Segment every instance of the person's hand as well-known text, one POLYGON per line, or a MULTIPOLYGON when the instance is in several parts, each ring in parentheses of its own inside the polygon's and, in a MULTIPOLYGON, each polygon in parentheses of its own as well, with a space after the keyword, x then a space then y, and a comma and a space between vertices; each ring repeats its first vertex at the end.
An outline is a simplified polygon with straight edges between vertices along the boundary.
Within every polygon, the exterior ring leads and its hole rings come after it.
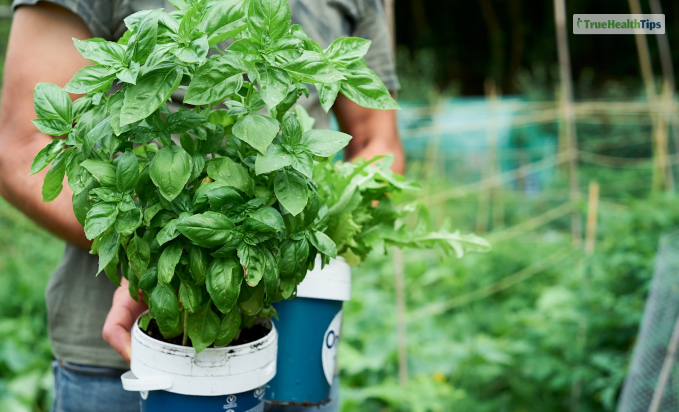
POLYGON ((132 299, 128 290, 128 282, 124 277, 121 281, 121 286, 115 291, 111 308, 107 316, 102 332, 103 339, 107 342, 129 363, 131 352, 131 336, 130 332, 133 325, 136 320, 147 308, 140 295, 139 302, 132 299))

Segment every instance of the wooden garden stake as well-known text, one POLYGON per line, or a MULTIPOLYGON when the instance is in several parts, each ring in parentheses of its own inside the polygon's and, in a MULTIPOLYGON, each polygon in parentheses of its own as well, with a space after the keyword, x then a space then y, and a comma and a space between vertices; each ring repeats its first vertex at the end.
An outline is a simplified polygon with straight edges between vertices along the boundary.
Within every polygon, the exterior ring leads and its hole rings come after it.
MULTIPOLYGON (((571 202, 575 205, 580 199, 580 194, 578 184, 578 174, 577 143, 575 125, 575 115, 573 105, 573 95, 572 80, 568 47, 565 0, 554 0, 555 18, 555 22, 561 82, 561 96, 565 121, 565 132, 568 150, 570 155, 569 164, 569 173, 570 195, 571 202)), ((579 247, 582 242, 582 226, 578 209, 574 206, 571 216, 571 225, 572 239, 574 246, 579 247)))
POLYGON ((394 248, 393 253, 393 259, 395 280, 397 319, 398 358, 399 360, 398 366, 399 374, 399 381, 402 386, 406 386, 408 382, 407 347, 406 312, 404 276, 404 264, 402 252, 399 248, 394 248))
POLYGON ((597 220, 599 197, 599 185, 597 181, 594 180, 589 183, 588 209, 587 218, 585 248, 585 253, 589 256, 593 254, 595 246, 596 231, 597 225, 597 220))

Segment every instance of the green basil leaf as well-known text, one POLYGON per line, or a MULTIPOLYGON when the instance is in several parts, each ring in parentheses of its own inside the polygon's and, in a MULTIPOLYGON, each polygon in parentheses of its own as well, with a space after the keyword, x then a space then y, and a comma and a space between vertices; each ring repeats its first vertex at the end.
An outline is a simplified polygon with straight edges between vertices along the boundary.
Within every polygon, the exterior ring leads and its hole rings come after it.
POLYGON ((189 316, 188 327, 188 333, 196 353, 199 353, 211 345, 215 340, 220 327, 220 321, 218 316, 213 312, 211 302, 208 301, 206 304, 201 307, 199 311, 189 316))
POLYGON ((240 190, 248 195, 252 195, 254 188, 254 181, 245 168, 228 157, 219 157, 209 162, 207 168, 208 176, 216 181, 233 187, 240 190))
POLYGON ((227 55, 209 59, 201 66, 197 69, 187 90, 184 99, 184 103, 196 105, 207 104, 219 101, 236 92, 242 87, 243 81, 243 73, 247 72, 247 67, 237 58, 231 55, 227 55))
POLYGON ((192 169, 192 160, 188 153, 180 147, 174 146, 165 147, 156 153, 151 163, 150 170, 150 176, 153 182, 159 189, 162 196, 169 201, 171 201, 180 194, 190 177, 192 169))
POLYGON ((150 267, 139 280, 139 286, 141 290, 147 293, 151 294, 158 283, 157 280, 157 267, 150 267))
POLYGON ((247 38, 237 40, 230 45, 226 50, 230 53, 227 55, 233 55, 234 57, 247 62, 258 62, 263 60, 261 56, 260 49, 260 44, 256 40, 247 38))
POLYGON ((343 75, 320 53, 312 51, 304 51, 300 57, 281 66, 291 74, 304 82, 313 83, 333 83, 344 79, 343 75))
POLYGON ((318 43, 310 38, 308 36, 302 27, 298 24, 293 24, 290 29, 291 35, 296 37, 303 41, 305 51, 306 50, 312 51, 316 52, 321 53, 324 52, 318 43))
POLYGON ((105 41, 101 39, 91 39, 82 41, 74 38, 73 39, 75 46, 83 57, 97 64, 109 66, 113 66, 119 64, 124 64, 125 49, 120 45, 116 43, 105 41))
POLYGON ((96 160, 89 159, 82 162, 81 165, 84 168, 98 181, 102 186, 109 187, 116 187, 116 167, 111 164, 107 162, 96 160))
POLYGON ((324 51, 324 55, 333 63, 344 65, 346 66, 359 60, 366 54, 372 41, 356 37, 341 37, 334 40, 332 44, 324 51))
POLYGON ((233 210, 241 208, 245 203, 245 202, 238 192, 234 188, 227 186, 220 186, 212 188, 207 194, 209 203, 212 210, 226 215, 233 210))
POLYGON ((190 216, 181 216, 177 224, 179 231, 197 245, 208 248, 220 246, 225 244, 233 234, 235 226, 227 217, 219 213, 209 211, 202 214, 198 214, 190 216))
POLYGON ((205 168, 206 160, 205 155, 197 153, 192 156, 192 171, 190 176, 189 181, 192 181, 199 177, 205 168))
POLYGON ((130 234, 140 226, 142 222, 142 215, 141 208, 135 208, 124 212, 119 215, 114 224, 114 227, 116 231, 122 234, 130 234))
POLYGON ((94 177, 84 168, 80 164, 82 160, 80 153, 74 151, 74 155, 69 160, 66 171, 68 179, 68 183, 74 195, 78 194, 87 188, 93 180, 95 181, 94 177))
POLYGON ((181 20, 177 34, 183 40, 189 40, 193 39, 194 31, 198 31, 198 27, 206 11, 205 5, 206 1, 196 1, 184 15, 181 20))
POLYGON ((169 43, 167 44, 156 44, 154 50, 150 53, 148 57, 145 65, 145 69, 148 70, 152 69, 157 66, 166 61, 173 58, 174 54, 173 53, 174 49, 178 48, 177 43, 169 43))
POLYGON ((337 254, 337 249, 335 243, 326 235, 322 232, 315 230, 308 232, 307 237, 311 244, 323 254, 332 258, 336 258, 337 254))
POLYGON ((42 133, 49 135, 56 136, 66 135, 70 132, 72 127, 71 124, 66 124, 61 122, 57 120, 33 119, 32 122, 38 129, 42 133))
POLYGON ((181 69, 172 64, 164 63, 142 74, 136 85, 129 85, 125 91, 124 103, 120 115, 120 125, 124 126, 146 118, 152 114, 166 102, 170 96, 178 87, 181 81, 181 69))
POLYGON ((42 188, 42 202, 49 202, 57 198, 63 188, 63 182, 65 175, 66 167, 70 157, 72 149, 68 149, 58 154, 54 160, 48 172, 45 177, 42 188))
POLYGON ((236 122, 233 127, 232 133, 241 140, 249 144, 262 154, 266 153, 267 149, 279 131, 280 126, 277 120, 258 114, 249 114, 236 122))
POLYGON ((206 277, 206 284, 207 290, 218 309, 223 313, 229 312, 236 305, 240 291, 241 282, 244 276, 242 267, 235 259, 231 258, 226 259, 222 258, 218 258, 213 260, 209 267, 206 277))
POLYGON ((118 207, 112 203, 98 203, 91 208, 87 214, 87 219, 85 222, 85 235, 90 240, 91 240, 103 233, 112 226, 118 216, 118 207))
POLYGON ((272 47, 274 51, 272 53, 277 63, 286 63, 299 58, 302 54, 304 46, 304 42, 297 37, 291 35, 287 35, 274 42, 272 47))
POLYGON ((177 228, 178 219, 173 219, 162 228, 158 233, 156 237, 157 242, 161 246, 166 243, 178 237, 181 234, 177 228))
POLYGON ((116 76, 116 69, 108 66, 98 65, 94 65, 92 66, 87 66, 79 70, 69 82, 65 85, 64 90, 69 93, 82 94, 90 93, 107 89, 115 78, 116 76))
POLYGON ((260 39, 270 38, 272 41, 282 37, 289 31, 291 23, 291 15, 289 6, 286 0, 259 0, 250 2, 248 10, 248 21, 247 25, 249 33, 254 37, 260 39))
POLYGON ((197 285, 204 285, 206 275, 210 262, 210 257, 208 251, 205 249, 192 244, 189 253, 189 272, 197 285))
POLYGON ((264 174, 292 165, 293 161, 293 156, 282 146, 274 143, 270 145, 264 155, 258 154, 255 163, 255 170, 257 175, 264 174))
POLYGON ((89 198, 89 190, 99 185, 95 178, 90 178, 87 182, 85 187, 78 193, 74 193, 72 197, 73 207, 74 213, 76 217, 80 224, 84 227, 86 222, 86 217, 93 204, 93 203, 89 198))
MULTIPOLYGON (((112 230, 103 234, 100 241, 98 253, 99 257, 99 261, 98 274, 111 262, 115 260, 117 265, 117 258, 120 234, 114 230, 112 230)), ((114 280, 118 287, 120 284, 114 280)))
POLYGON ((249 245, 245 243, 241 243, 237 249, 240 263, 245 269, 245 279, 247 284, 252 287, 257 285, 261 280, 263 276, 265 267, 265 257, 261 246, 257 246, 249 245))
POLYGON ((241 323, 241 314, 237 307, 234 306, 231 310, 227 312, 222 320, 215 342, 215 347, 221 347, 229 345, 233 340, 240 329, 241 323))
POLYGON ((127 255, 131 271, 136 275, 141 276, 146 273, 148 265, 150 261, 150 245, 143 239, 135 234, 128 244, 127 249, 127 255))
POLYGON ((350 72, 345 81, 341 82, 340 90, 347 98, 364 107, 382 110, 389 110, 400 109, 400 106, 394 101, 386 87, 381 80, 372 70, 368 68, 364 61, 360 60, 346 67, 350 72))
POLYGON ((180 110, 168 116, 165 125, 168 132, 174 134, 181 133, 197 127, 204 123, 205 123, 205 118, 200 114, 190 110, 180 110))
POLYGON ((253 288, 251 296, 248 300, 240 302, 240 307, 242 312, 247 315, 251 316, 255 316, 262 310, 264 302, 264 298, 265 286, 263 282, 260 282, 253 288))
POLYGON ((29 176, 33 175, 39 172, 52 162, 62 151, 65 145, 65 140, 63 139, 55 138, 37 154, 33 161, 31 165, 31 172, 29 176))
POLYGON ((282 277, 290 277, 302 271, 305 273, 305 265, 309 257, 309 244, 306 238, 303 238, 299 240, 287 239, 281 243, 280 248, 281 256, 279 265, 282 277))
POLYGON ((325 111, 327 113, 333 106, 340 89, 340 82, 334 82, 336 83, 320 84, 316 84, 321 105, 325 111))
POLYGON ((83 153, 89 155, 90 151, 95 145, 98 142, 103 139, 105 140, 111 137, 113 133, 112 127, 110 121, 111 117, 106 117, 89 131, 86 135, 83 144, 82 149, 83 153))
POLYGON ((199 287, 194 284, 192 284, 182 281, 180 284, 178 296, 179 296, 179 301, 182 305, 183 309, 192 314, 199 310, 201 303, 202 293, 199 287))
POLYGON ((57 86, 49 83, 38 83, 34 90, 34 108, 37 115, 40 119, 49 120, 56 120, 65 124, 71 124, 73 120, 72 107, 72 102, 68 94, 64 90, 57 86))
POLYGON ((171 331, 177 327, 179 323, 179 307, 175 291, 170 285, 159 283, 152 291, 149 305, 151 316, 155 318, 159 328, 161 331, 171 331))
POLYGON ((181 257, 183 251, 181 242, 177 241, 174 241, 167 246, 163 251, 158 261, 158 280, 159 284, 170 284, 174 275, 175 269, 181 257))
POLYGON ((124 154, 117 159, 116 174, 116 186, 120 191, 125 192, 132 191, 137 184, 140 176, 139 167, 136 155, 129 149, 127 149, 124 154))
POLYGON ((95 188, 90 191, 90 196, 96 201, 108 202, 112 202, 117 203, 122 201, 123 197, 123 193, 115 189, 107 188, 95 188))
POLYGON ((191 41, 188 45, 172 48, 171 51, 180 61, 190 64, 199 63, 203 61, 207 55, 209 47, 206 33, 198 38, 191 41))
POLYGON ((282 217, 278 211, 272 207, 267 206, 263 206, 249 214, 249 218, 253 220, 257 221, 268 227, 272 230, 278 232, 284 232, 286 229, 284 221, 282 217))
POLYGON ((129 281, 128 286, 128 292, 133 300, 139 302, 139 277, 135 274, 131 272, 128 261, 124 259, 120 262, 121 264, 121 269, 124 277, 128 276, 127 277, 128 281, 129 281))
POLYGON ((353 136, 340 132, 330 130, 318 129, 314 129, 308 131, 303 134, 300 143, 304 148, 315 155, 325 157, 329 157, 333 156, 347 145, 353 136))
POLYGON ((291 167, 301 173, 305 176, 311 179, 313 174, 313 159, 311 154, 307 152, 301 151, 294 154, 291 167))
POLYGON ((267 301, 272 301, 275 297, 279 282, 279 262, 270 249, 266 248, 263 250, 265 257, 265 265, 263 278, 267 297, 267 301))
POLYGON ((298 215, 306 206, 308 198, 308 189, 306 181, 299 173, 286 168, 277 172, 274 182, 274 191, 278 200, 285 209, 289 211, 294 216, 298 215))
POLYGON ((205 22, 205 30, 208 35, 208 41, 211 46, 220 43, 225 40, 236 37, 240 33, 247 27, 247 20, 245 16, 244 4, 247 3, 243 0, 227 1, 216 2, 206 15, 205 22))
POLYGON ((286 97, 291 81, 290 77, 285 70, 275 67, 259 63, 255 65, 257 76, 260 87, 260 95, 262 99, 270 109, 275 107, 286 97))
MULTIPOLYGON (((136 13, 134 14, 146 13, 141 19, 137 21, 133 28, 127 27, 134 32, 128 44, 127 57, 141 64, 143 64, 156 46, 158 30, 158 22, 162 12, 159 10, 151 10, 136 13)), ((126 26, 134 15, 125 18, 126 26)))
POLYGON ((130 63, 129 68, 124 68, 116 73, 116 77, 121 81, 132 85, 136 84, 137 77, 141 67, 139 63, 135 61, 130 63))

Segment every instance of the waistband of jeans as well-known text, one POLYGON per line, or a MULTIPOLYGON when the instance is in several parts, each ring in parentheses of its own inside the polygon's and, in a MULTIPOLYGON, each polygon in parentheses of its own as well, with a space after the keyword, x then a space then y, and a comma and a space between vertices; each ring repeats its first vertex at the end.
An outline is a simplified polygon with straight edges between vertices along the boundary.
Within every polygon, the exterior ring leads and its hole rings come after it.
POLYGON ((87 365, 77 364, 65 361, 58 361, 60 367, 66 371, 77 375, 97 377, 120 377, 126 370, 114 368, 91 365, 87 365))

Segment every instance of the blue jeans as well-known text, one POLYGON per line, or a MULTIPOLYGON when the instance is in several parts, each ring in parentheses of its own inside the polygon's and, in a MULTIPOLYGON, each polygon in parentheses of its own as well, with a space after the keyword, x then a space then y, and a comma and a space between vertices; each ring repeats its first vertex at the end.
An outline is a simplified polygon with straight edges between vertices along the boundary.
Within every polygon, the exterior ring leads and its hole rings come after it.
MULTIPOLYGON (((74 364, 55 360, 52 364, 55 388, 54 401, 50 412, 140 412, 140 396, 138 392, 128 392, 123 389, 120 377, 124 370, 102 367, 74 364)), ((320 408, 308 408, 289 406, 267 405, 266 412, 337 412, 339 408, 339 386, 338 377, 336 376, 332 386, 331 397, 332 401, 320 408)))

